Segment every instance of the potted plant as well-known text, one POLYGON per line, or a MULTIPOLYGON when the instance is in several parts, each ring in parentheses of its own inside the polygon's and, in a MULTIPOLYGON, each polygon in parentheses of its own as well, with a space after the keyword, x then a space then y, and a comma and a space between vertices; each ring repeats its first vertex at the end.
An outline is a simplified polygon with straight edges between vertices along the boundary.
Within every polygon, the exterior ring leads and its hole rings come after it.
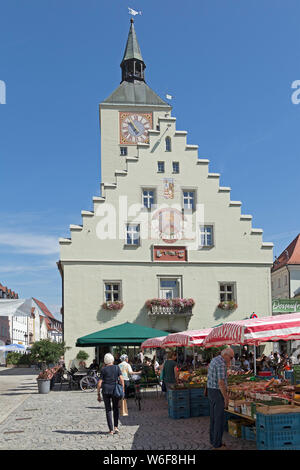
POLYGON ((52 377, 53 379, 53 374, 51 370, 50 369, 46 369, 41 372, 40 373, 37 378, 38 385, 38 389, 39 393, 44 394, 45 394, 49 393, 50 389, 50 384, 52 377))
POLYGON ((79 362, 79 366, 85 368, 86 366, 86 362, 84 362, 88 359, 89 355, 85 352, 86 351, 80 350, 77 355, 76 358, 79 362))
POLYGON ((66 347, 64 342, 60 343, 56 343, 52 342, 48 339, 44 339, 34 343, 31 349, 31 360, 40 363, 42 366, 42 371, 37 378, 39 393, 48 393, 50 390, 50 381, 53 377, 53 372, 48 366, 53 363, 53 364, 57 363, 60 357, 64 355, 65 351, 69 348, 66 347))

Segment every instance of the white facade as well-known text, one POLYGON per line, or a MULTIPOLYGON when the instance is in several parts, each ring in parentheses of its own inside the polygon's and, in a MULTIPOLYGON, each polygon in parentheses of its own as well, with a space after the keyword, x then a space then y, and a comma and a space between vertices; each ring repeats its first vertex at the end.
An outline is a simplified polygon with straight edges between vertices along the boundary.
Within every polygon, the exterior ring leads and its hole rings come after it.
POLYGON ((93 197, 93 211, 82 211, 82 226, 70 226, 71 239, 60 239, 60 267, 63 278, 64 339, 71 350, 66 353, 67 361, 74 358, 79 350, 75 346, 77 338, 127 321, 170 331, 211 327, 221 322, 248 318, 254 311, 261 316, 271 315, 271 293, 270 270, 273 260, 273 243, 263 243, 261 229, 252 228, 252 216, 242 214, 240 201, 231 201, 229 187, 220 186, 220 175, 211 172, 209 161, 198 157, 198 145, 189 145, 187 131, 176 128, 176 118, 171 116, 170 106, 142 104, 123 104, 109 103, 105 101, 100 106, 102 178, 101 195, 93 197), (152 114, 152 129, 148 131, 149 142, 126 146, 128 155, 121 155, 120 146, 121 116, 123 112, 142 117, 143 113, 152 114), (149 237, 148 230, 159 217, 159 209, 171 208, 191 218, 194 234, 181 240, 179 232, 169 237, 162 231, 149 237), (167 297, 193 298, 195 302, 191 317, 180 315, 150 315, 144 303, 149 299, 167 297), (187 260, 165 261, 156 259, 154 255, 156 245, 170 251, 188 246, 187 260), (107 285, 117 287, 118 296, 125 306, 119 311, 105 310, 102 306, 107 300, 107 285), (236 310, 226 311, 218 308, 224 284, 232 290, 232 298, 237 304, 236 310), (126 224, 140 225, 141 240, 138 245, 127 245, 126 224), (143 207, 145 190, 153 191, 155 208, 151 211, 143 207), (211 238, 208 246, 199 246, 203 227, 211 227, 211 238), (169 193, 165 191, 165 178, 172 179, 169 193), (189 196, 193 199, 194 211, 187 210, 189 196), (164 285, 172 286, 173 292, 164 292, 164 285), (111 226, 105 225, 113 214, 111 226))

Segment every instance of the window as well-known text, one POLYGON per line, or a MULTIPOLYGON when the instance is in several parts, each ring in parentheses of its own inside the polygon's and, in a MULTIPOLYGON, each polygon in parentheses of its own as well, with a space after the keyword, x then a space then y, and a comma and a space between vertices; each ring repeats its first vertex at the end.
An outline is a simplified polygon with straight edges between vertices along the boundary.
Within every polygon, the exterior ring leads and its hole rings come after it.
POLYGON ((207 226, 200 226, 200 246, 213 246, 214 243, 213 238, 213 226, 207 226))
POLYGON ((165 171, 165 162, 161 161, 158 161, 158 164, 157 169, 158 173, 164 173, 165 171))
POLYGON ((120 301, 121 299, 121 283, 117 281, 112 281, 110 282, 105 282, 105 298, 106 302, 113 301, 120 301))
POLYGON ((195 192, 193 191, 183 191, 183 203, 184 209, 194 209, 195 203, 195 192))
POLYGON ((286 274, 285 279, 285 286, 289 285, 288 284, 288 278, 286 274))
POLYGON ((234 284, 221 283, 220 286, 220 300, 221 302, 228 301, 233 301, 235 300, 234 285, 234 284))
POLYGON ((160 278, 159 281, 159 297, 165 299, 171 299, 180 297, 180 280, 177 278, 160 278))
POLYGON ((127 156, 128 152, 126 151, 128 151, 127 147, 120 147, 120 155, 123 156, 127 156))
POLYGON ((278 288, 281 288, 281 280, 282 279, 278 278, 278 288))
POLYGON ((179 162, 173 162, 173 173, 179 173, 179 162))
POLYGON ((126 231, 126 243, 127 245, 131 245, 138 246, 140 243, 140 225, 138 224, 127 224, 126 231))
POLYGON ((149 190, 147 189, 143 189, 143 204, 147 209, 151 209, 151 208, 154 204, 154 195, 155 191, 153 189, 149 190))
POLYGON ((166 151, 170 152, 171 150, 171 139, 170 137, 166 137, 165 142, 166 151))

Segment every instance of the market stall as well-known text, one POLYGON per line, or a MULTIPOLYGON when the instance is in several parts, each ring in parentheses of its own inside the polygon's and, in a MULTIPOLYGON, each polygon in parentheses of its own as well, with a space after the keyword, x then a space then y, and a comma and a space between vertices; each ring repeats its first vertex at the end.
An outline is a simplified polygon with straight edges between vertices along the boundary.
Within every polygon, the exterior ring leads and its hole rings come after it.
POLYGON ((170 334, 164 339, 162 343, 162 347, 179 347, 183 346, 187 347, 200 346, 202 345, 205 338, 210 334, 213 329, 209 327, 208 329, 196 330, 189 330, 181 332, 178 332, 170 334))
MULTIPOLYGON (((227 413, 228 430, 233 436, 256 440, 257 448, 263 450, 277 449, 288 450, 300 449, 300 405, 300 386, 291 384, 290 380, 281 377, 261 378, 244 373, 240 374, 236 373, 229 373, 228 384, 229 403, 227 413)), ((258 318, 226 323, 213 329, 203 342, 204 347, 239 344, 251 344, 255 346, 268 341, 300 339, 300 313, 270 317, 258 318)))
POLYGON ((141 349, 150 349, 161 348, 163 342, 166 337, 167 336, 160 336, 162 337, 158 337, 150 338, 145 341, 141 344, 141 349))

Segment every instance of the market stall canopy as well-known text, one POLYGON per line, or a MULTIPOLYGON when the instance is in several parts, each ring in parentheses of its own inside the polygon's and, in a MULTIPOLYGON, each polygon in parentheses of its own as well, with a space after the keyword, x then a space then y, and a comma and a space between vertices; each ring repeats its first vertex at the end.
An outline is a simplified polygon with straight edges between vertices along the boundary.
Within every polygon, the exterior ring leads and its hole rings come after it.
POLYGON ((213 328, 207 328, 209 329, 195 330, 190 330, 169 334, 162 343, 162 347, 173 347, 178 346, 176 347, 187 346, 201 346, 205 338, 209 335, 213 328))
POLYGON ((141 346, 142 349, 158 348, 162 347, 162 343, 166 336, 162 336, 160 337, 150 338, 143 342, 141 346))
POLYGON ((28 299, 0 299, 0 316, 30 316, 31 314, 32 303, 32 299, 30 298, 28 299))
POLYGON ((15 352, 24 351, 28 348, 26 346, 19 344, 12 344, 8 345, 0 346, 0 351, 9 352, 13 351, 15 352))
POLYGON ((76 346, 83 346, 85 347, 103 345, 129 345, 127 346, 135 345, 139 345, 148 339, 160 336, 166 336, 168 333, 164 331, 127 322, 120 325, 105 329, 77 339, 76 346))
POLYGON ((296 340, 300 339, 300 312, 297 313, 249 319, 233 322, 228 322, 218 327, 212 329, 211 333, 206 337, 203 343, 203 347, 216 347, 227 344, 247 344, 258 345, 263 342, 285 340, 296 340))

